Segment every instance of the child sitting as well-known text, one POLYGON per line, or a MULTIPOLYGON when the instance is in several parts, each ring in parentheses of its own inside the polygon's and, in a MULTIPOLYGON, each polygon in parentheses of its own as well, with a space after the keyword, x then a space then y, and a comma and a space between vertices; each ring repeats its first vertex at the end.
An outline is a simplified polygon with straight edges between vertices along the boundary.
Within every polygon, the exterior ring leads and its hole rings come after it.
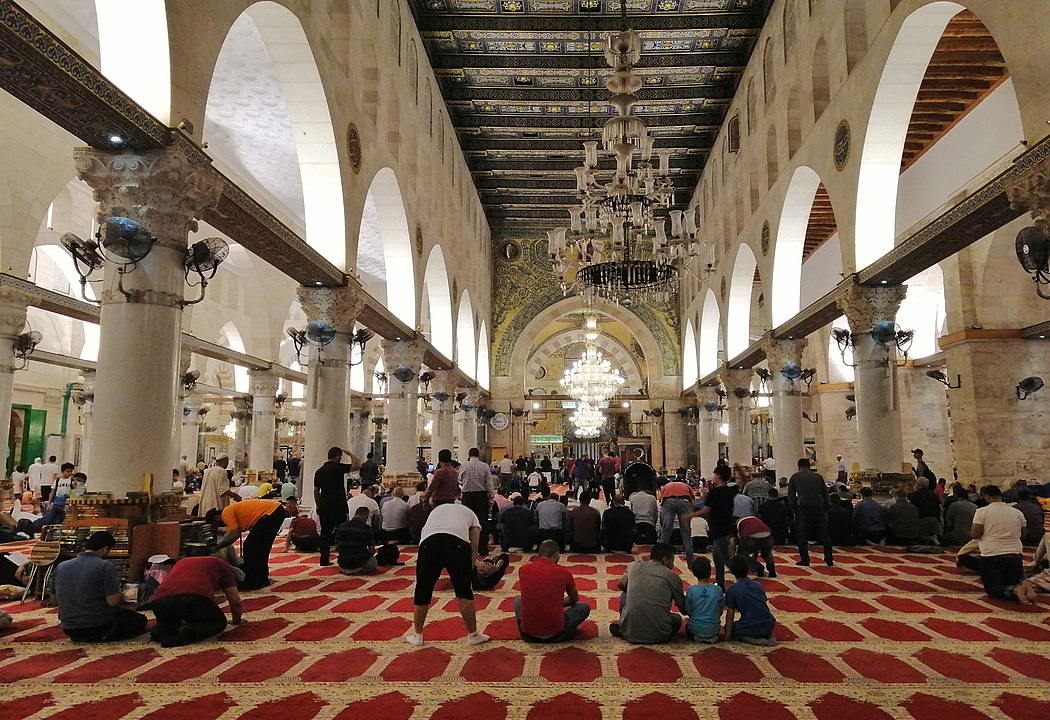
POLYGON ((689 617, 685 633, 688 638, 707 643, 714 643, 718 641, 724 602, 722 590, 716 585, 710 583, 711 573, 711 562, 705 557, 695 557, 690 568, 699 583, 687 589, 685 611, 689 617))
POLYGON ((736 579, 726 592, 725 600, 728 610, 726 615, 725 630, 726 638, 738 640, 751 644, 765 646, 775 646, 777 642, 774 636, 775 620, 768 607, 766 595, 761 585, 748 577, 748 561, 744 556, 735 555, 729 559, 728 567, 736 579), (737 612, 741 616, 736 619, 737 612))

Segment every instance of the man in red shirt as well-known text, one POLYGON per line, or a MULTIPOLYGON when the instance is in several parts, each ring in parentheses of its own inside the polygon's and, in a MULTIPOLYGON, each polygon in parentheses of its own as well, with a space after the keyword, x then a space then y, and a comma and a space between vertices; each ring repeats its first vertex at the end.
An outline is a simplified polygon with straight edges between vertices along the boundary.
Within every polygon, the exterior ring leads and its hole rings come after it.
POLYGON ((692 489, 687 483, 675 480, 667 483, 661 487, 659 492, 660 508, 661 531, 660 542, 671 544, 673 530, 674 518, 678 517, 682 541, 685 553, 687 566, 691 566, 693 558, 693 550, 690 529, 690 520, 696 514, 693 509, 694 494, 692 489))
POLYGON ((604 457, 600 458, 597 464, 597 469, 600 475, 603 491, 605 495, 605 502, 610 505, 615 492, 616 483, 615 478, 618 469, 617 459, 613 451, 609 450, 604 457))
POLYGON ((215 556, 188 557, 178 561, 154 593, 150 601, 150 608, 154 611, 157 622, 150 635, 165 648, 185 645, 219 634, 226 626, 226 617, 212 596, 221 590, 228 599, 234 626, 242 623, 242 607, 235 577, 228 563, 215 556))
POLYGON ((571 572, 558 564, 560 556, 558 544, 552 540, 546 540, 539 545, 537 558, 519 568, 521 596, 515 599, 515 613, 520 633, 524 640, 534 642, 557 642, 571 639, 577 628, 589 616, 590 607, 586 602, 581 602, 571 572))
POLYGON ((440 449, 438 456, 438 466, 434 471, 430 483, 425 492, 422 500, 423 504, 433 507, 444 502, 455 502, 459 487, 459 478, 458 473, 452 465, 452 454, 450 449, 440 449))

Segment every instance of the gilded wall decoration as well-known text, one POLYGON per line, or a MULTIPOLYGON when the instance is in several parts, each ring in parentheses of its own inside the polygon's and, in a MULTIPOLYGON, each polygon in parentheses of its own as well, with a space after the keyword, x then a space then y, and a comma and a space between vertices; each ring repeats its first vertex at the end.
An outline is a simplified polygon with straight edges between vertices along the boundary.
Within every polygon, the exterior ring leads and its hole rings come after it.
MULTIPOLYGON (((550 267, 546 241, 535 236, 516 240, 521 249, 520 261, 509 261, 497 252, 494 256, 494 269, 492 277, 493 330, 493 375, 507 376, 510 372, 510 361, 514 346, 531 320, 548 307, 563 299, 561 288, 550 267)), ((650 330, 660 350, 660 363, 664 376, 676 376, 680 373, 679 322, 676 303, 661 303, 640 305, 630 309, 650 330)), ((506 242, 507 238, 495 239, 497 249, 506 242)))
POLYGON ((358 129, 353 123, 349 123, 347 130, 347 147, 348 155, 352 169, 355 174, 359 174, 362 166, 362 145, 358 129))
POLYGON ((837 170, 842 171, 846 165, 848 161, 850 153, 850 141, 851 137, 850 128, 848 121, 844 119, 838 124, 834 134, 833 145, 833 157, 835 166, 837 170))

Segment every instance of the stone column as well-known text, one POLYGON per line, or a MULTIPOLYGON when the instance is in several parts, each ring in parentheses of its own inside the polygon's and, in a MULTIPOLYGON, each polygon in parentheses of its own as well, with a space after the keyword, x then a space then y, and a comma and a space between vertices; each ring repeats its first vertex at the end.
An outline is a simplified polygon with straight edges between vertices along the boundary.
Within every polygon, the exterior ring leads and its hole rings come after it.
POLYGON ((897 385, 895 349, 883 347, 871 338, 871 329, 877 322, 893 320, 906 294, 906 286, 880 287, 855 286, 847 288, 836 302, 849 321, 854 345, 855 380, 858 432, 858 460, 861 470, 875 469, 887 472, 899 473, 904 459, 897 385))
POLYGON ((90 449, 93 426, 94 402, 94 396, 96 380, 96 371, 85 371, 82 373, 84 389, 83 393, 84 403, 80 411, 83 423, 83 436, 78 471, 86 474, 91 477, 90 449))
POLYGON ((418 438, 418 382, 424 351, 424 344, 417 340, 383 340, 381 344, 383 349, 384 364, 388 378, 388 413, 387 458, 386 473, 391 474, 411 473, 416 470, 418 438), (394 374, 401 365, 412 370, 412 378, 403 384, 394 374))
MULTIPOLYGON (((450 371, 444 371, 435 371, 435 376, 430 385, 431 392, 432 424, 431 461, 436 463, 438 451, 445 448, 454 449, 454 411, 456 388, 450 371), (437 396, 445 397, 440 401, 437 396)), ((465 460, 465 454, 461 453, 457 455, 461 462, 465 460)))
POLYGON ((680 466, 686 466, 686 453, 684 445, 685 437, 685 425, 683 417, 679 411, 683 404, 678 400, 666 400, 664 406, 665 411, 663 416, 664 430, 664 462, 670 472, 680 466))
POLYGON ((732 466, 741 465, 750 468, 752 461, 752 433, 750 421, 751 411, 751 401, 749 396, 737 397, 733 390, 744 387, 749 393, 753 374, 752 368, 730 368, 724 365, 720 373, 720 379, 726 391, 726 421, 729 426, 729 435, 728 439, 729 451, 728 463, 732 466))
POLYGON ((189 466, 197 463, 199 443, 201 399, 198 394, 192 392, 183 398, 180 445, 180 455, 186 455, 189 466))
POLYGON ((699 409, 699 418, 697 428, 697 437, 699 445, 699 461, 698 470, 705 479, 715 466, 719 456, 718 448, 719 442, 719 427, 722 421, 722 414, 717 410, 709 411, 704 408, 707 403, 721 404, 716 387, 701 386, 696 392, 699 409))
MULTIPOLYGON (((15 339, 25 327, 28 298, 22 291, 8 286, 0 285, 0 439, 0 451, 3 461, 2 469, 6 473, 9 456, 10 421, 15 367, 15 359, 13 355, 13 345, 15 339)), ((27 468, 31 458, 26 463, 27 468)))
POLYGON ((249 443, 252 415, 250 403, 247 398, 237 397, 233 399, 235 410, 229 414, 235 425, 235 436, 232 444, 231 459, 231 468, 240 473, 248 469, 247 461, 249 450, 249 443))
POLYGON ((249 468, 256 470, 272 470, 274 457, 276 421, 275 402, 278 386, 278 378, 269 370, 251 370, 250 375, 250 385, 253 398, 252 407, 252 425, 249 455, 249 468))
MULTIPOLYGON (((461 403, 461 410, 458 422, 458 442, 455 455, 461 462, 465 461, 470 448, 475 446, 477 442, 477 418, 475 410, 481 396, 472 388, 462 388, 458 392, 467 392, 466 396, 461 403)), ((512 453, 512 459, 516 457, 516 448, 520 448, 520 432, 514 429, 519 427, 521 418, 511 415, 510 420, 511 439, 508 451, 512 453)))
POLYGON ((336 337, 330 344, 320 347, 311 344, 306 395, 306 429, 305 454, 301 471, 303 497, 307 504, 312 504, 314 472, 326 461, 329 447, 347 448, 350 443, 348 424, 350 389, 350 340, 357 317, 364 303, 364 296, 359 286, 352 284, 345 287, 298 287, 297 292, 300 303, 309 321, 325 321, 336 327, 336 337))
POLYGON ((649 417, 651 444, 651 455, 653 468, 658 471, 666 465, 665 447, 664 420, 665 413, 662 401, 650 401, 651 407, 649 417))
POLYGON ((773 426, 773 456, 776 462, 777 476, 790 477, 797 467, 797 461, 804 456, 804 446, 802 408, 802 395, 799 387, 801 380, 789 381, 782 374, 781 369, 789 363, 801 364, 801 358, 808 341, 802 338, 786 340, 769 339, 766 343, 765 350, 770 379, 773 426))
POLYGON ((121 497, 128 491, 143 490, 143 473, 152 473, 158 488, 166 487, 172 466, 179 407, 177 378, 185 285, 184 272, 188 233, 197 230, 196 218, 220 197, 223 181, 209 167, 189 158, 177 145, 158 150, 120 153, 84 148, 74 150, 77 176, 91 186, 99 206, 98 222, 117 215, 141 222, 157 240, 151 252, 130 272, 121 275, 116 264, 107 262, 103 287, 94 430, 92 434, 92 487, 121 497), (124 292, 117 290, 121 278, 124 292))
POLYGON ((349 432, 351 444, 351 450, 364 461, 369 449, 371 438, 372 425, 370 421, 371 415, 371 404, 369 400, 359 397, 351 397, 350 404, 349 432))

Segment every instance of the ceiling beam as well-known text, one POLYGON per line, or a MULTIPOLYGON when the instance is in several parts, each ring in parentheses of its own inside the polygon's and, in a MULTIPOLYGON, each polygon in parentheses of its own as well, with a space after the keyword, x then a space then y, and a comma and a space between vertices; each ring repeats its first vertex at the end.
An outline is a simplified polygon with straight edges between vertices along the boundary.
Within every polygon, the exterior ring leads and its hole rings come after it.
MULTIPOLYGON (((604 70, 608 68, 603 54, 579 55, 516 53, 499 54, 493 53, 429 53, 429 43, 427 44, 432 67, 440 75, 440 70, 481 69, 514 67, 526 76, 530 70, 557 69, 580 70, 604 70)), ((725 73, 730 68, 738 68, 741 73, 743 69, 742 59, 746 57, 742 51, 695 51, 643 55, 639 63, 634 66, 636 70, 701 66, 711 66, 721 68, 725 73)))
MULTIPOLYGON (((464 153, 495 151, 573 152, 583 157, 582 143, 584 138, 549 139, 545 138, 499 139, 481 139, 471 136, 464 136, 459 142, 464 153)), ((684 133, 680 135, 662 135, 654 138, 654 149, 695 150, 709 151, 711 140, 691 133, 684 133)), ((595 137, 600 131, 596 128, 594 132, 595 137)))
MULTIPOLYGON (((477 101, 542 102, 546 103, 567 102, 583 102, 608 103, 610 92, 603 87, 566 89, 554 87, 534 86, 487 86, 483 85, 463 86, 455 85, 444 88, 442 94, 447 102, 466 101, 477 101)), ((723 82, 716 84, 692 85, 680 85, 661 87, 644 87, 638 94, 639 102, 644 103, 653 101, 711 99, 732 99, 735 89, 735 84, 723 82)))
MULTIPOLYGON (((455 126, 459 129, 479 127, 520 128, 522 132, 539 131, 549 128, 584 129, 593 126, 593 119, 584 114, 576 115, 532 115, 482 114, 460 111, 450 107, 455 126)), ((724 112, 637 114, 649 128, 658 127, 695 128, 713 130, 720 128, 724 112)))
MULTIPOLYGON (((479 172, 494 170, 525 171, 572 171, 581 164, 579 159, 571 159, 561 160, 540 158, 519 160, 509 159, 492 160, 487 158, 469 158, 468 162, 472 171, 479 172)), ((673 168, 681 170, 702 170, 705 164, 703 156, 684 155, 677 158, 673 168)))
MULTIPOLYGON (((562 15, 520 14, 489 15, 460 12, 446 12, 418 11, 416 0, 410 3, 419 30, 424 39, 429 35, 441 32, 509 32, 523 34, 555 32, 619 32, 622 24, 618 14, 586 14, 562 15)), ((743 12, 715 12, 633 15, 629 18, 629 26, 638 32, 724 28, 743 29, 758 29, 762 27, 770 2, 763 0, 754 10, 743 12)))

